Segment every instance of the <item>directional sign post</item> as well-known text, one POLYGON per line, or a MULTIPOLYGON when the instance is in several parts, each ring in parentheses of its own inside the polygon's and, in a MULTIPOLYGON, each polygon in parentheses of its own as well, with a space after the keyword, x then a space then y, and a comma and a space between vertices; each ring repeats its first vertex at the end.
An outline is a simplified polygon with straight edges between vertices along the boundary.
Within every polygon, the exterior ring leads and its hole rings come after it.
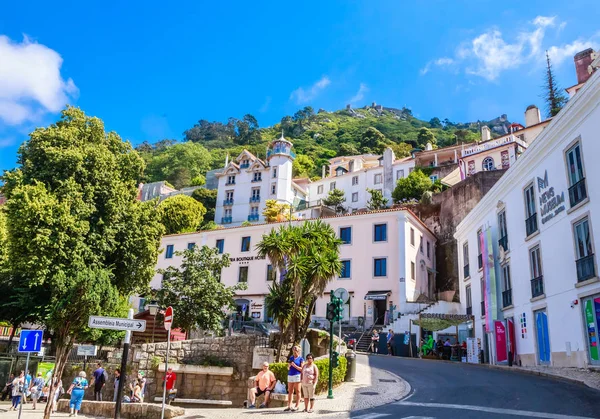
POLYGON ((168 365, 169 361, 170 344, 171 328, 174 316, 173 309, 170 305, 166 310, 164 316, 164 326, 168 333, 167 347, 165 365, 165 374, 163 386, 163 395, 161 411, 161 419, 164 419, 165 405, 166 400, 167 384, 168 365))
MULTIPOLYGON (((27 377, 30 357, 31 352, 40 352, 41 350, 43 338, 43 330, 21 330, 20 339, 19 341, 18 352, 23 353, 27 353, 27 356, 25 370, 25 375, 27 377)), ((19 411, 18 418, 20 419, 21 415, 22 407, 23 403, 20 403, 19 407, 19 411)))
POLYGON ((105 329, 118 330, 125 331, 144 332, 146 329, 146 320, 129 319, 108 317, 93 316, 89 316, 88 327, 92 328, 105 329))

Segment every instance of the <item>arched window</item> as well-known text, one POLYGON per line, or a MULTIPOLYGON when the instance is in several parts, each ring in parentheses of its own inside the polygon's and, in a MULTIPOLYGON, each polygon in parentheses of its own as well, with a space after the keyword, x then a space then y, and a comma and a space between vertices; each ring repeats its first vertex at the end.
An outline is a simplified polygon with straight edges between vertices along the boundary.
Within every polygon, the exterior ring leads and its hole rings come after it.
POLYGON ((486 157, 483 161, 482 165, 484 171, 490 171, 495 170, 495 166, 494 161, 492 157, 486 157))

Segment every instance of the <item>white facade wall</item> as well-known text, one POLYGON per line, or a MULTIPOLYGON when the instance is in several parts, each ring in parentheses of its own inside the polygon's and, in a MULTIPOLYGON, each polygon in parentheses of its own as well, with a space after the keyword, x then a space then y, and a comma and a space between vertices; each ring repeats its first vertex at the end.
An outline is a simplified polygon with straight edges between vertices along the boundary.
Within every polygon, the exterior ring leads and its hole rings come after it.
POLYGON ((497 309, 491 314, 499 320, 514 319, 516 330, 516 360, 525 365, 548 364, 556 366, 582 367, 600 362, 593 358, 590 342, 597 337, 600 320, 600 304, 592 322, 586 321, 584 307, 588 298, 600 298, 600 282, 598 278, 598 261, 595 250, 599 247, 600 232, 596 231, 600 225, 600 185, 595 181, 600 175, 600 168, 594 163, 600 152, 598 121, 600 121, 600 73, 593 76, 584 87, 553 120, 516 163, 458 226, 456 235, 459 259, 460 292, 463 309, 467 311, 466 286, 471 288, 472 310, 475 320, 473 329, 475 336, 488 343, 492 361, 496 360, 495 334, 483 332, 484 319, 481 315, 481 280, 484 272, 478 268, 477 230, 490 231, 493 245, 492 265, 497 279, 496 298, 497 309), (569 182, 565 152, 577 142, 581 146, 587 198, 572 207, 569 198, 569 182), (574 224, 583 219, 589 220, 590 243, 594 275, 583 281, 579 280, 576 262, 578 258, 574 235, 574 224), (524 189, 531 184, 534 188, 536 207, 537 231, 526 237, 524 189), (544 293, 536 297, 532 295, 532 271, 529 252, 538 245, 540 249, 544 293), (555 196, 564 196, 564 201, 550 211, 551 219, 541 215, 540 200, 543 193, 550 193, 551 187, 555 196), (500 270, 505 264, 510 267, 512 303, 503 308, 502 291, 506 291, 500 270), (498 214, 505 210, 507 224, 508 250, 502 254, 497 243, 500 238, 498 214), (468 242, 468 260, 470 276, 465 278, 463 271, 463 244, 468 242), (547 313, 547 341, 544 336, 543 316, 536 314, 543 310, 547 313), (523 315, 526 321, 526 328, 520 328, 523 315), (544 348, 547 343, 549 347, 547 360, 544 348))

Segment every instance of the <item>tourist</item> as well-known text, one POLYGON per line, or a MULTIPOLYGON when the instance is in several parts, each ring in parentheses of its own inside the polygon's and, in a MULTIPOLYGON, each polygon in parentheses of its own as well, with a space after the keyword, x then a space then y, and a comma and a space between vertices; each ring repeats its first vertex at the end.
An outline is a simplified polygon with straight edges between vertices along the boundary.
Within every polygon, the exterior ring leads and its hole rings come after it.
POLYGON ((29 389, 33 405, 32 410, 36 410, 37 401, 41 398, 44 385, 44 380, 42 377, 42 373, 38 372, 36 379, 34 380, 29 389))
POLYGON ((300 355, 300 349, 297 345, 292 348, 293 355, 288 360, 289 369, 288 374, 288 404, 284 411, 298 411, 301 395, 301 374, 304 363, 304 359, 300 355), (292 409, 292 402, 294 391, 296 394, 296 405, 292 409))
POLYGON ((371 338, 371 342, 370 351, 377 354, 378 353, 379 339, 379 335, 377 330, 375 329, 371 338))
POLYGON ((392 329, 389 329, 389 331, 387 335, 387 341, 388 355, 393 356, 393 352, 394 350, 393 346, 394 342, 394 333, 392 329))
POLYGON ((106 381, 106 373, 99 361, 97 364, 97 369, 93 372, 94 390, 94 401, 102 401, 102 390, 105 385, 106 381))
POLYGON ((21 371, 20 375, 13 380, 12 385, 12 404, 10 410, 17 410, 21 401, 21 399, 25 390, 24 383, 25 385, 25 376, 23 371, 21 371))
POLYGON ((248 399, 249 397, 249 404, 248 408, 255 408, 255 404, 256 398, 263 394, 264 394, 264 402, 258 408, 262 408, 268 407, 270 396, 274 388, 277 381, 273 372, 269 370, 269 363, 265 361, 262 365, 262 370, 256 375, 255 382, 255 386, 249 390, 248 399))
POLYGON ((1 400, 5 402, 7 395, 11 401, 12 397, 12 383, 15 377, 15 375, 11 373, 9 378, 2 392, 2 396, 1 400))
POLYGON ((306 357, 306 363, 303 368, 302 373, 302 391, 304 398, 305 407, 304 412, 313 413, 315 398, 314 399, 316 385, 318 381, 319 376, 319 372, 318 368, 314 362, 313 354, 309 353, 306 357), (308 405, 310 400, 310 406, 308 405))
POLYGON ((135 379, 134 383, 130 383, 131 396, 130 401, 132 403, 138 403, 142 402, 142 387, 141 383, 139 379, 135 379))
POLYGON ((172 398, 171 394, 176 393, 175 384, 177 377, 175 371, 174 373, 172 367, 169 367, 165 376, 164 382, 163 385, 165 385, 166 389, 166 394, 169 399, 169 405, 171 402, 172 398))
POLYGON ((77 416, 80 409, 85 389, 89 388, 88 387, 88 383, 85 371, 81 371, 78 375, 73 381, 67 392, 67 393, 71 395, 70 404, 70 416, 77 416))
POLYGON ((448 337, 444 343, 444 347, 448 347, 452 346, 449 338, 448 337))
POLYGON ((146 383, 147 383, 146 379, 141 371, 139 371, 138 374, 137 378, 140 384, 141 390, 141 401, 142 403, 146 392, 146 383))
POLYGON ((120 369, 118 368, 116 368, 114 372, 114 389, 113 402, 116 402, 117 400, 118 395, 118 391, 120 376, 120 369))

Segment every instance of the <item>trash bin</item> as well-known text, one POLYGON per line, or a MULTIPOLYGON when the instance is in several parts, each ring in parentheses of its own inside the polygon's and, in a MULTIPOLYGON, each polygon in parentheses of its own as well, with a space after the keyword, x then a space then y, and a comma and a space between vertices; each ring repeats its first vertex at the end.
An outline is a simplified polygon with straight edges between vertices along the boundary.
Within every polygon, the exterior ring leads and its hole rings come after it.
POLYGON ((345 380, 347 382, 353 382, 355 381, 356 369, 356 355, 354 351, 350 350, 346 352, 345 357, 347 361, 347 370, 345 380))

